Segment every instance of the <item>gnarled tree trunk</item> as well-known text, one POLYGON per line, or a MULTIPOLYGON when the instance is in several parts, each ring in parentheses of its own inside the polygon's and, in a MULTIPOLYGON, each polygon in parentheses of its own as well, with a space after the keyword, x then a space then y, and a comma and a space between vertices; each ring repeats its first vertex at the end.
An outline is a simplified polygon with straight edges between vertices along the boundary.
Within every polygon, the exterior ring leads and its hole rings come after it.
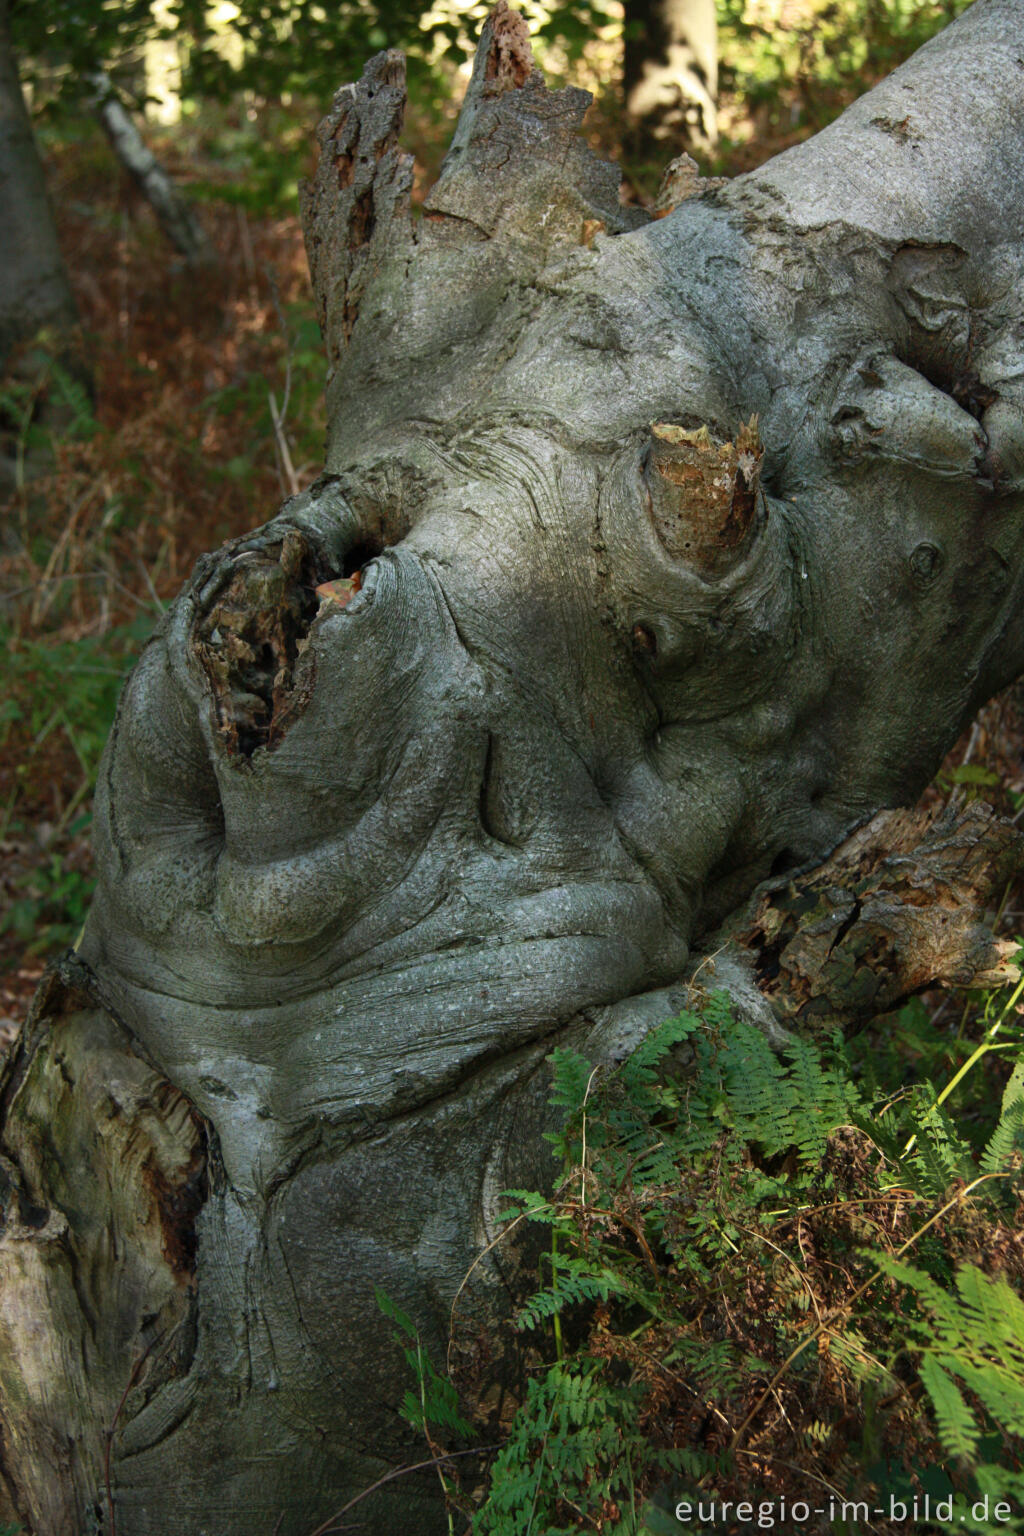
MULTIPOLYGON (((398 148, 404 98, 401 56, 382 53, 333 103, 303 218, 331 368, 326 473, 258 532, 204 559, 127 682, 102 774, 97 811, 98 896, 81 947, 48 980, 2 1086, 7 1222, 0 1248, 3 1467, 18 1511, 38 1536, 116 1528, 119 1536, 305 1536, 334 1509, 417 1452, 396 1412, 405 1370, 373 1301, 378 1286, 409 1312, 440 1359, 458 1290, 457 1343, 484 1359, 517 1280, 512 1256, 489 1243, 503 1188, 543 1178, 544 1058, 557 1042, 613 1057, 682 1002, 696 933, 711 933, 768 876, 815 865, 879 809, 912 801, 973 710, 1024 667, 1024 429, 1021 350, 1024 211, 1024 4, 981 0, 963 19, 815 140, 725 187, 696 188, 670 216, 650 223, 617 204, 617 176, 576 137, 586 97, 544 89, 517 19, 501 4, 487 27, 453 146, 420 222, 409 217, 410 160, 398 148)), ((719 973, 752 1011, 799 1024, 808 999, 789 910, 759 903, 728 929, 737 951, 719 973), (777 1004, 754 988, 749 956, 774 943, 777 1004)), ((916 890, 862 839, 815 890, 840 890, 832 945, 856 941, 850 972, 874 963, 863 932, 889 912, 913 934, 916 890)), ((432 1473, 385 1483, 357 1512, 370 1532, 442 1530, 432 1473)), ((922 880, 954 905, 985 883, 955 863, 963 828, 924 836, 922 880)), ((999 960, 970 924, 955 924, 957 953, 930 966, 974 974, 999 960)), ((877 981, 885 995, 928 981, 929 967, 891 966, 877 981)), ((999 832, 997 856, 1018 858, 1019 843, 999 832)))

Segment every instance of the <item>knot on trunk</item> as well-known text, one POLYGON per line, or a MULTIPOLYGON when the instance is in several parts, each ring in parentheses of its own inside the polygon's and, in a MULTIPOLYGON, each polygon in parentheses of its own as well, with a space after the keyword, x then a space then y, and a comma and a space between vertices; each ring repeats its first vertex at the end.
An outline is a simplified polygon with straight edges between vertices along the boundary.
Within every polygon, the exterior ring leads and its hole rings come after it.
POLYGON ((211 686, 218 728, 229 754, 238 766, 249 761, 258 746, 273 751, 307 701, 311 678, 298 678, 299 663, 309 645, 308 631, 317 614, 319 598, 345 604, 352 590, 343 597, 340 589, 353 583, 335 583, 329 592, 318 558, 300 533, 288 529, 280 546, 265 553, 244 550, 235 561, 226 584, 198 619, 195 635, 196 651, 211 686))
POLYGON ((763 452, 756 414, 738 430, 734 442, 715 439, 706 426, 693 431, 671 423, 652 424, 645 474, 653 521, 660 541, 670 555, 686 562, 707 578, 722 574, 739 560, 751 542, 756 527, 760 470, 763 452))

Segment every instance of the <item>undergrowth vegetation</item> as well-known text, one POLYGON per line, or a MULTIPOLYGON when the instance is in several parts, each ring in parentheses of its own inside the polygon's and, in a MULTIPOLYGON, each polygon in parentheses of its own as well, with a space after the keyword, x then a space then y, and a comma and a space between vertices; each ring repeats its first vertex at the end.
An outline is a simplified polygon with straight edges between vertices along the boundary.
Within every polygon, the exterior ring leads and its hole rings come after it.
MULTIPOLYGON (((1024 1064, 1020 983, 988 999, 980 1039, 949 1034, 916 1001, 852 1042, 792 1040, 777 1055, 760 1032, 733 1015, 724 993, 704 995, 690 1011, 661 1025, 619 1068, 599 1069, 569 1049, 552 1054, 552 1098, 562 1125, 549 1135, 559 1170, 554 1192, 510 1190, 507 1230, 540 1223, 549 1233, 538 1289, 521 1304, 515 1324, 533 1340, 532 1366, 521 1403, 481 1489, 462 1486, 455 1462, 445 1469, 453 1527, 480 1536, 554 1536, 593 1529, 611 1536, 753 1529, 828 1531, 1009 1531, 1024 1531, 1024 1159, 1024 1064)), ((435 1453, 462 1431, 453 1386, 404 1338, 417 1383, 404 1411, 435 1453)), ((479 1383, 459 1381, 471 1399, 479 1383)))
POLYGON ((93 882, 89 844, 92 792, 122 679, 200 552, 260 523, 287 494, 312 480, 322 461, 324 363, 295 221, 251 220, 241 205, 205 210, 223 262, 196 284, 174 265, 131 189, 109 185, 109 168, 91 136, 59 146, 61 236, 75 276, 95 390, 93 394, 59 363, 11 369, 0 386, 0 423, 19 484, 0 514, 0 642, 6 656, 0 710, 0 970, 20 968, 0 1005, 23 1006, 44 957, 74 940, 85 918, 93 882))

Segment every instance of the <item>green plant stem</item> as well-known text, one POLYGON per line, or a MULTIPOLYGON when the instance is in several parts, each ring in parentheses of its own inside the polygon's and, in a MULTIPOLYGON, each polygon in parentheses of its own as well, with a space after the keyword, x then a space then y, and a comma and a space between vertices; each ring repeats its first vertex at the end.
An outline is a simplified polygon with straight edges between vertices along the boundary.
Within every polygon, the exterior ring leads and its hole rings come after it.
MULTIPOLYGON (((928 1123, 938 1109, 979 1061, 996 1047, 992 1044, 995 1036, 1024 993, 1024 973, 995 1021, 986 1032, 982 1040, 970 1056, 961 1066, 922 1118, 922 1124, 928 1123)), ((903 1156, 909 1155, 917 1141, 916 1133, 909 1138, 904 1150, 903 1156)))
POLYGON ((530 1512, 530 1516, 524 1536, 531 1536, 536 1515, 536 1511, 543 1473, 548 1439, 556 1410, 556 1402, 553 1401, 543 1436, 538 1457, 537 1472, 530 1512))
MULTIPOLYGON (((432 1442, 428 1427, 428 1411, 426 1389, 426 1369, 421 1342, 417 1334, 416 1342, 417 1372, 424 1432, 429 1449, 437 1456, 437 1448, 432 1442)), ((436 1467, 445 1503, 447 1513, 449 1536, 454 1536, 454 1530, 449 1490, 440 1459, 436 1467)))
MULTIPOLYGON (((556 1354, 556 1359, 560 1364, 564 1359, 564 1345, 560 1314, 556 1310, 552 1316, 553 1332, 556 1354)), ((552 1233, 551 1256, 552 1282, 554 1285, 556 1273, 556 1262, 558 1251, 558 1232, 553 1228, 552 1233)))

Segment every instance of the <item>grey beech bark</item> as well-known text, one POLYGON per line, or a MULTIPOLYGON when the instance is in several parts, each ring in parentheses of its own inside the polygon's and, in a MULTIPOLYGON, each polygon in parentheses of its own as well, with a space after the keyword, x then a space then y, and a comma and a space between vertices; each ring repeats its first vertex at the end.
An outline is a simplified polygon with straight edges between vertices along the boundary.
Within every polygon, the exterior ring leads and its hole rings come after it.
MULTIPOLYGON (((38 1536, 116 1530, 119 1536, 304 1536, 361 1489, 422 1453, 396 1414, 405 1370, 373 1301, 378 1285, 415 1318, 438 1364, 449 1345, 470 1399, 516 1381, 501 1322, 519 1285, 516 1252, 493 1240, 503 1189, 545 1179, 546 1054, 560 1042, 612 1060, 685 1001, 700 949, 729 918, 718 978, 770 1031, 802 1019, 800 994, 772 1006, 745 960, 769 921, 761 896, 742 923, 731 917, 761 883, 812 868, 879 810, 912 802, 974 709, 1024 669, 1024 256, 1024 3, 980 0, 962 19, 814 140, 726 186, 699 184, 662 220, 618 206, 618 178, 578 137, 586 95, 545 90, 519 20, 501 4, 488 23, 450 153, 420 219, 410 217, 411 159, 400 151, 404 62, 385 52, 333 102, 303 216, 330 369, 325 474, 258 531, 204 558, 125 685, 95 808, 99 890, 81 945, 49 974, 1 1085, 7 1221, 0 1244, 2 1458, 12 1506, 38 1536)), ((430 1472, 386 1483, 357 1509, 369 1532, 443 1530, 430 1472)), ((901 932, 915 933, 916 887, 875 853, 870 899, 844 908, 861 967, 880 964, 864 932, 899 904, 901 932)), ((959 936, 924 970, 985 974, 994 961, 975 924, 951 924, 959 936)), ((976 834, 962 829, 926 844, 930 883, 953 906, 981 886, 933 872, 976 834)), ((819 899, 861 867, 856 847, 819 899)), ((1019 839, 998 835, 999 859, 1019 858, 1019 839)))
MULTIPOLYGON (((47 372, 53 357, 84 383, 88 378, 81 351, 76 304, 59 247, 44 173, 21 88, 8 27, 8 0, 0 0, 0 375, 12 370, 17 381, 38 392, 37 413, 46 413, 45 389, 47 372), (38 351, 28 344, 39 336, 44 344, 38 351)), ((0 498, 38 470, 38 463, 25 464, 9 430, 22 426, 19 422, 0 422, 0 498)), ((49 416, 56 426, 58 413, 49 408, 49 416)), ((0 525, 0 541, 6 532, 0 525)))

